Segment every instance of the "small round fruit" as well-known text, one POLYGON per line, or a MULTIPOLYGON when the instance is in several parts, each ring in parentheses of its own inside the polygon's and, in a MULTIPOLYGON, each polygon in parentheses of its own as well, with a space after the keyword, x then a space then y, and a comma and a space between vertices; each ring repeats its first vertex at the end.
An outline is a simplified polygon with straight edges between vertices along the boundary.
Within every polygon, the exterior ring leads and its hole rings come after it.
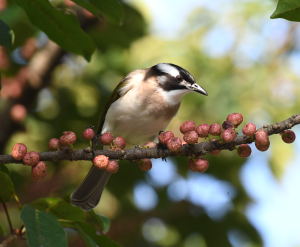
POLYGON ((115 160, 109 160, 106 168, 106 171, 112 174, 116 173, 118 171, 119 167, 119 165, 117 161, 115 160))
POLYGON ((269 141, 269 137, 267 132, 263 130, 260 130, 256 132, 255 137, 256 142, 257 142, 261 145, 267 145, 269 141))
MULTIPOLYGON (((214 150, 209 153, 212 155, 217 155, 222 151, 220 150, 214 150)), ((218 140, 215 139, 211 139, 211 142, 216 141, 218 140)))
POLYGON ((181 149, 182 143, 181 139, 177 137, 172 137, 174 138, 169 139, 167 143, 167 146, 170 151, 177 152, 181 149))
POLYGON ((140 169, 144 171, 149 171, 152 167, 152 163, 150 159, 146 158, 139 160, 138 164, 139 164, 140 169))
POLYGON ((206 124, 202 124, 200 125, 196 128, 196 132, 197 132, 199 137, 203 138, 207 137, 209 133, 210 125, 206 124))
POLYGON ((32 169, 31 176, 34 181, 38 181, 44 178, 47 174, 47 166, 44 162, 40 161, 39 163, 32 167, 32 169))
POLYGON ((160 143, 164 144, 165 145, 167 144, 168 140, 174 137, 174 135, 171 131, 167 131, 162 133, 161 133, 158 138, 160 143))
POLYGON ((56 150, 60 148, 60 142, 57 138, 53 138, 49 140, 48 145, 49 150, 56 150))
POLYGON ((196 127, 194 122, 192 121, 187 121, 183 123, 182 124, 180 127, 180 131, 183 135, 184 134, 190 131, 195 131, 195 127, 196 127))
POLYGON ((108 164, 109 160, 110 159, 106 156, 102 155, 99 155, 95 157, 93 162, 96 167, 101 170, 105 170, 108 164))
POLYGON ((243 144, 239 145, 239 146, 237 150, 239 156, 245 158, 250 156, 252 151, 250 146, 247 144, 243 144))
POLYGON ((225 142, 231 142, 236 138, 236 134, 235 130, 231 129, 226 129, 228 130, 224 130, 222 134, 222 138, 224 141, 225 142))
POLYGON ((76 136, 74 132, 70 131, 66 131, 62 133, 64 134, 60 137, 60 142, 62 146, 70 146, 74 144, 76 140, 76 136))
POLYGON ((24 155, 23 159, 23 163, 26 165, 31 166, 37 165, 39 161, 39 154, 34 151, 31 151, 24 155))
POLYGON ((233 123, 232 123, 229 121, 224 121, 222 125, 222 127, 224 130, 229 129, 234 129, 234 127, 233 123))
POLYGON ((188 163, 188 167, 191 171, 196 172, 197 172, 195 165, 195 163, 193 159, 189 159, 188 163))
POLYGON ((12 155, 14 158, 14 159, 18 160, 22 160, 22 159, 27 152, 27 150, 26 146, 22 143, 18 143, 14 145, 12 151, 12 155))
POLYGON ((121 137, 115 137, 113 140, 113 146, 114 146, 121 149, 125 149, 126 145, 126 141, 121 137))
POLYGON ((219 136, 221 134, 222 130, 221 126, 219 124, 215 123, 211 125, 209 130, 209 134, 213 136, 219 136))
POLYGON ((199 159, 195 159, 194 164, 194 166, 197 172, 203 173, 204 172, 208 169, 209 165, 209 164, 208 160, 201 158, 199 159))
POLYGON ((198 133, 195 131, 190 131, 186 133, 185 133, 183 137, 184 141, 188 144, 193 145, 197 143, 198 139, 198 133))
POLYGON ((285 130, 284 133, 281 134, 282 139, 284 142, 289 144, 294 142, 296 138, 296 137, 295 133, 291 130, 285 130))
POLYGON ((257 142, 255 142, 255 145, 258 150, 263 152, 268 150, 270 146, 270 142, 269 141, 266 145, 262 145, 257 142))
POLYGON ((102 134, 100 138, 100 142, 104 145, 110 145, 113 141, 113 134, 111 132, 107 132, 103 134, 102 134))
POLYGON ((158 146, 158 144, 154 142, 148 142, 144 144, 143 147, 144 148, 153 148, 158 146))
POLYGON ((95 135, 94 130, 90 128, 86 128, 88 129, 85 129, 83 133, 83 137, 84 139, 89 141, 93 139, 95 135))
POLYGON ((232 113, 228 115, 226 120, 231 122, 236 128, 243 122, 243 116, 239 113, 232 113))
POLYGON ((256 130, 256 126, 252 123, 248 123, 243 127, 242 131, 244 135, 249 136, 253 136, 255 134, 256 130))

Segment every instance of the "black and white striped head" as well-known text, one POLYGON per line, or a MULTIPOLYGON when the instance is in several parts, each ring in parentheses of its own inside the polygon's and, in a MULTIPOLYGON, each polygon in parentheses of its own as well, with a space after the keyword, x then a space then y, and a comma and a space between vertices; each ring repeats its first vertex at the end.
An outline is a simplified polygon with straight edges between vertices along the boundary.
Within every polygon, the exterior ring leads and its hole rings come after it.
POLYGON ((187 71, 179 66, 169 63, 160 63, 150 68, 149 73, 150 76, 156 76, 158 84, 162 91, 166 92, 170 92, 170 94, 175 96, 177 95, 182 97, 186 94, 190 92, 197 92, 204 95, 208 95, 206 91, 200 86, 196 82, 192 75, 187 71))

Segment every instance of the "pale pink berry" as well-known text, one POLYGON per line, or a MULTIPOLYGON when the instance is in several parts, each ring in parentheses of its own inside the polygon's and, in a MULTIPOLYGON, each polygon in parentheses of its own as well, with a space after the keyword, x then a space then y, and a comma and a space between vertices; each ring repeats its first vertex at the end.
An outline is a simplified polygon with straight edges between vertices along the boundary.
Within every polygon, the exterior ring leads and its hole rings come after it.
POLYGON ((186 133, 185 133, 183 137, 184 141, 188 144, 193 145, 197 143, 198 139, 198 133, 195 131, 190 131, 186 133))
POLYGON ((171 131, 167 131, 162 133, 161 133, 158 138, 159 138, 159 142, 161 142, 161 143, 166 145, 169 139, 173 138, 174 136, 174 135, 171 131))
POLYGON ((26 146, 22 143, 18 143, 14 145, 12 151, 12 155, 14 158, 14 159, 18 160, 22 160, 22 159, 27 152, 27 150, 26 146))
POLYGON ((201 158, 197 159, 193 159, 195 160, 190 159, 188 163, 188 166, 190 170, 202 173, 206 171, 207 170, 209 166, 209 162, 205 159, 201 158))
POLYGON ((90 128, 86 128, 88 129, 85 129, 83 133, 83 137, 84 139, 89 141, 93 139, 95 135, 94 130, 90 128))
POLYGON ((110 145, 113 141, 113 134, 111 132, 107 132, 103 134, 102 134, 100 138, 100 142, 104 145, 110 145))
POLYGON ((107 156, 103 155, 99 155, 95 157, 93 162, 96 167, 101 170, 105 170, 108 164, 109 158, 107 156))
POLYGON ((244 135, 249 136, 253 136, 255 134, 256 130, 256 126, 252 123, 248 123, 243 127, 242 131, 244 135))
MULTIPOLYGON (((209 153, 212 155, 217 155, 222 151, 220 150, 214 150, 209 153)), ((216 141, 218 140, 215 139, 211 139, 211 142, 216 141)))
POLYGON ((231 124, 232 122, 234 126, 237 127, 243 122, 243 116, 239 113, 232 113, 228 115, 226 120, 231 122, 231 124))
POLYGON ((109 160, 106 168, 107 172, 108 172, 112 174, 116 173, 118 171, 119 167, 119 165, 117 161, 113 160, 109 160))
POLYGON ((226 129, 228 130, 224 130, 222 134, 222 138, 224 142, 231 142, 236 138, 236 134, 235 130, 231 129, 226 129))
POLYGON ((152 163, 150 159, 146 158, 139 160, 138 163, 141 170, 145 171, 149 171, 152 167, 152 163))
POLYGON ((183 135, 184 134, 190 131, 194 131, 196 126, 195 127, 195 123, 192 121, 187 121, 183 123, 182 124, 180 127, 180 131, 183 135))
POLYGON ((56 150, 60 148, 60 142, 57 138, 53 138, 49 140, 48 145, 49 150, 56 150))
POLYGON ((234 129, 234 126, 232 122, 228 121, 224 121, 222 125, 222 127, 224 130, 229 129, 234 129))
POLYGON ((183 145, 187 144, 183 139, 182 144, 183 145))
POLYGON ((293 143, 295 141, 296 137, 295 133, 291 130, 286 130, 281 134, 282 140, 286 143, 293 143))
POLYGON ((29 166, 33 166, 37 164, 38 164, 40 156, 39 158, 39 154, 34 151, 30 151, 32 152, 29 152, 23 156, 23 162, 24 164, 29 166))
POLYGON ((237 150, 239 156, 245 158, 250 156, 252 151, 250 146, 247 144, 243 144, 239 145, 239 146, 237 150))
POLYGON ((257 142, 255 142, 255 145, 258 150, 263 152, 268 150, 270 146, 270 142, 269 141, 266 145, 262 145, 257 142))
POLYGON ((64 133, 63 131, 63 136, 60 137, 60 142, 62 146, 70 146, 74 144, 76 140, 76 136, 74 132, 70 131, 65 131, 64 133))
POLYGON ((181 139, 177 137, 172 137, 174 138, 169 139, 167 143, 167 146, 170 151, 177 152, 181 149, 182 143, 181 139))
POLYGON ((38 181, 44 178, 47 174, 47 166, 44 162, 40 161, 40 162, 37 163, 39 164, 34 165, 32 168, 31 176, 34 181, 38 181))
POLYGON ((197 132, 199 137, 203 138, 207 137, 209 133, 210 125, 206 124, 202 124, 200 125, 196 128, 196 132, 197 132))
POLYGON ((191 171, 196 172, 197 172, 195 165, 195 163, 193 159, 189 159, 188 163, 188 167, 191 171))
POLYGON ((267 132, 263 130, 260 130, 256 132, 255 137, 256 142, 257 142, 261 145, 267 145, 269 141, 269 137, 267 132))
POLYGON ((158 144, 154 142, 148 142, 144 144, 143 147, 146 148, 153 148, 158 146, 158 144))
POLYGON ((121 149, 125 149, 126 145, 126 144, 125 140, 121 137, 115 137, 113 140, 113 146, 114 146, 121 149))
POLYGON ((221 134, 222 130, 221 126, 219 124, 215 123, 211 125, 209 130, 209 134, 213 136, 219 136, 221 134))

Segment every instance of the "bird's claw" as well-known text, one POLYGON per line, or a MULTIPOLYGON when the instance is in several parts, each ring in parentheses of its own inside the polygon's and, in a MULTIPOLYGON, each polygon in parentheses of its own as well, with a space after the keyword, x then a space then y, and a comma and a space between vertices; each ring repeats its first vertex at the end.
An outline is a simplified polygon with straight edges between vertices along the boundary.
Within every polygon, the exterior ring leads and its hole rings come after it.
POLYGON ((167 162, 165 152, 167 150, 167 146, 159 142, 157 147, 157 151, 158 155, 161 150, 162 154, 162 161, 163 161, 167 162))

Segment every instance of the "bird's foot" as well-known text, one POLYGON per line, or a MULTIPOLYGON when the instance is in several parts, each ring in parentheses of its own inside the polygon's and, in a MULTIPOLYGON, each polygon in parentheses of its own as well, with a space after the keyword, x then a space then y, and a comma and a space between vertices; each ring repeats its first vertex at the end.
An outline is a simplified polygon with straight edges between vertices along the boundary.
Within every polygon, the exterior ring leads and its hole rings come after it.
POLYGON ((165 153, 167 149, 167 146, 159 142, 157 148, 157 152, 158 156, 161 150, 162 154, 162 161, 163 161, 167 162, 166 158, 165 153))

